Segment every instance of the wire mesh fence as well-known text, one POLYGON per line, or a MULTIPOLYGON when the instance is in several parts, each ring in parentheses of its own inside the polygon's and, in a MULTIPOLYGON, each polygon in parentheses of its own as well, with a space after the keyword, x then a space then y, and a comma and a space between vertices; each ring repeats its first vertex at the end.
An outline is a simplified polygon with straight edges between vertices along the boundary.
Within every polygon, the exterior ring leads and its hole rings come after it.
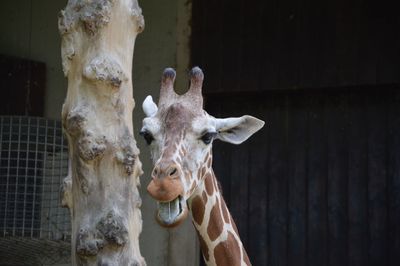
POLYGON ((57 262, 69 260, 70 226, 70 217, 67 209, 61 208, 60 201, 60 188, 63 178, 67 175, 68 163, 67 144, 63 137, 61 123, 60 121, 34 117, 0 116, 0 265, 51 265, 57 262))

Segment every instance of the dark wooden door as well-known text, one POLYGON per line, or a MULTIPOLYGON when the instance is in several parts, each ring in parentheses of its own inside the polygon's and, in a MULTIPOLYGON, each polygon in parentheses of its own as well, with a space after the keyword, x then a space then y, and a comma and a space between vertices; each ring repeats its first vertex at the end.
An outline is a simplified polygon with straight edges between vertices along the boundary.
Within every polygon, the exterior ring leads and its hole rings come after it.
POLYGON ((250 114, 266 121, 265 127, 246 142, 239 146, 214 141, 214 169, 223 189, 223 194, 237 224, 243 241, 253 265, 294 265, 298 266, 347 265, 400 265, 400 87, 370 87, 357 89, 290 91, 265 92, 251 95, 211 94, 206 97, 206 110, 211 114, 219 117, 236 116, 250 114))
POLYGON ((44 98, 46 79, 46 67, 44 63, 8 56, 0 55, 0 115, 20 115, 43 116, 44 112, 44 98))

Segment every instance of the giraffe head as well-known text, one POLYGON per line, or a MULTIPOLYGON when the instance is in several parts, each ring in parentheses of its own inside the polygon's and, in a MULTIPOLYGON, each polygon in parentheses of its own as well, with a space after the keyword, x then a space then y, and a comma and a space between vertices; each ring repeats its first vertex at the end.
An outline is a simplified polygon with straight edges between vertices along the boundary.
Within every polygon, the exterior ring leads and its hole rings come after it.
POLYGON ((247 115, 235 118, 226 118, 222 119, 213 117, 203 110, 203 99, 201 90, 204 77, 201 68, 195 67, 190 72, 190 89, 183 95, 176 94, 173 87, 176 74, 174 70, 170 68, 165 69, 162 77, 160 95, 158 106, 153 102, 151 95, 147 97, 143 103, 143 109, 146 117, 143 121, 143 126, 140 133, 145 139, 151 150, 151 154, 154 166, 151 176, 152 180, 147 188, 149 193, 158 203, 156 218, 160 225, 167 227, 175 226, 185 219, 188 213, 186 201, 192 196, 198 185, 202 182, 212 163, 212 154, 211 150, 213 140, 217 139, 235 144, 240 144, 264 126, 264 122, 256 118, 247 115))

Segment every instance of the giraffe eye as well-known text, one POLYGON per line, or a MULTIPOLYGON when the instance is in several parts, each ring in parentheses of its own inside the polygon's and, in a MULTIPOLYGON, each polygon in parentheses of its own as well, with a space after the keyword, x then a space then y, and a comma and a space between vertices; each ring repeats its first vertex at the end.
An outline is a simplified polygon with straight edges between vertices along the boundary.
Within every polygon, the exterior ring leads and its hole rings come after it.
POLYGON ((204 134, 201 138, 202 141, 206 144, 210 144, 212 140, 213 140, 217 133, 215 132, 208 132, 204 134))
POLYGON ((151 133, 146 130, 141 130, 139 134, 143 137, 148 145, 150 145, 154 139, 154 138, 151 133))

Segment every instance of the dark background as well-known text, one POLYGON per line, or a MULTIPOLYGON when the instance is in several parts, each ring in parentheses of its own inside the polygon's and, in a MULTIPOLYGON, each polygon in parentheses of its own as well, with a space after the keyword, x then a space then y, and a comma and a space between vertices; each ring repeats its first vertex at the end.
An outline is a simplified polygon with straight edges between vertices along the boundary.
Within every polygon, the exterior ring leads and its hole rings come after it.
POLYGON ((323 1, 311 0, 307 1, 281 0, 270 1, 218 0, 193 0, 192 65, 198 65, 205 70, 206 109, 210 114, 223 117, 250 114, 266 121, 265 127, 244 144, 237 146, 215 142, 214 147, 214 168, 223 188, 223 194, 229 206, 253 265, 400 265, 400 17, 393 2, 387 1, 340 0, 323 1))

